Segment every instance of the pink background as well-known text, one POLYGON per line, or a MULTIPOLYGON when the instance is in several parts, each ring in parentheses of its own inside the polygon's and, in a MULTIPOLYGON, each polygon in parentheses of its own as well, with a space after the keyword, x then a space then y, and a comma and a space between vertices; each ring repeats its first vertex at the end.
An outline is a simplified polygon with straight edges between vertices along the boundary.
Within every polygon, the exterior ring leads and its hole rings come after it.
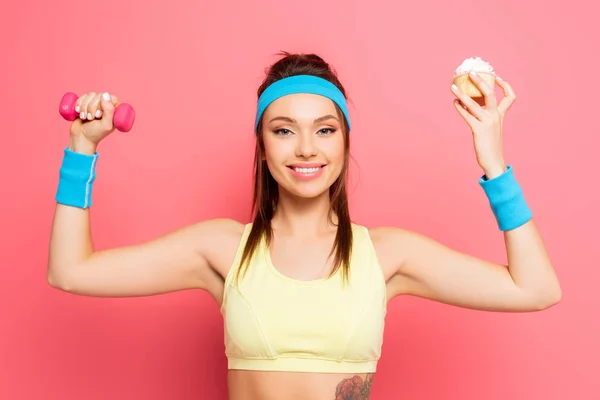
POLYGON ((500 76, 513 85, 518 97, 505 122, 505 153, 525 191, 562 282, 563 302, 548 311, 531 314, 498 314, 459 309, 414 298, 397 299, 390 305, 382 357, 372 399, 600 399, 598 284, 600 280, 599 193, 597 186, 598 116, 598 6, 590 0, 477 2, 464 0, 407 2, 385 1, 173 1, 163 2, 106 0, 97 2, 27 0, 8 2, 0 13, 2 141, 0 163, 1 182, 0 398, 13 400, 180 399, 226 399, 226 373, 222 321, 216 306, 206 293, 188 291, 148 298, 106 299, 79 297, 53 290, 46 283, 47 248, 62 150, 68 143, 68 123, 58 115, 58 102, 64 92, 110 91, 137 108, 137 123, 129 134, 116 134, 101 145, 92 217, 93 235, 97 250, 141 242, 202 219, 225 216, 249 221, 253 143, 252 127, 257 88, 276 51, 316 52, 334 65, 349 93, 353 120, 351 206, 354 220, 364 225, 396 225, 422 232, 460 250, 505 263, 503 242, 477 180, 481 172, 476 164, 469 129, 453 108, 449 85, 454 68, 466 57, 479 55, 493 64, 500 76))

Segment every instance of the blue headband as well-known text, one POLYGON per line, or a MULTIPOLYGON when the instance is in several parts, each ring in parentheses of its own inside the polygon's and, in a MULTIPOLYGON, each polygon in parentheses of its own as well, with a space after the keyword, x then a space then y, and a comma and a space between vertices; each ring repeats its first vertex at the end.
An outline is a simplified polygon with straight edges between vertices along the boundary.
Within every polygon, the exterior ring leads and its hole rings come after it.
POLYGON ((274 101, 281 97, 291 94, 302 93, 317 94, 331 99, 341 110, 345 117, 348 128, 350 131, 350 120, 345 97, 339 89, 333 84, 325 79, 310 75, 295 75, 277 81, 270 85, 262 94, 259 98, 254 131, 257 131, 259 122, 265 109, 274 101))

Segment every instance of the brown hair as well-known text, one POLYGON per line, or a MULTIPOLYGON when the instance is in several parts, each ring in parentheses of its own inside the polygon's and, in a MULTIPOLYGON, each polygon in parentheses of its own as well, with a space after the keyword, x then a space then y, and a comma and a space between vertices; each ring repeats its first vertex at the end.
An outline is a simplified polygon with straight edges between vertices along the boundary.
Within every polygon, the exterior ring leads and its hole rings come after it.
MULTIPOLYGON (((242 254, 240 267, 237 272, 237 278, 244 273, 254 252, 264 237, 268 247, 272 241, 273 233, 271 222, 279 199, 278 184, 272 176, 263 158, 265 149, 262 134, 262 121, 258 124, 254 163, 254 190, 252 211, 254 214, 253 225, 242 254)), ((337 217, 337 230, 334 244, 330 256, 335 252, 334 263, 330 276, 337 272, 341 267, 344 280, 348 279, 352 245, 353 239, 351 221, 349 214, 347 191, 347 179, 349 155, 349 135, 347 123, 341 111, 336 105, 337 112, 342 122, 342 131, 344 132, 345 158, 341 173, 338 178, 329 189, 330 199, 329 219, 333 223, 333 212, 337 217)), ((278 80, 297 75, 313 75, 330 81, 346 96, 345 90, 339 81, 335 70, 320 57, 314 54, 292 54, 285 52, 280 52, 283 58, 274 63, 266 72, 266 76, 257 93, 259 98, 267 87, 278 80)))

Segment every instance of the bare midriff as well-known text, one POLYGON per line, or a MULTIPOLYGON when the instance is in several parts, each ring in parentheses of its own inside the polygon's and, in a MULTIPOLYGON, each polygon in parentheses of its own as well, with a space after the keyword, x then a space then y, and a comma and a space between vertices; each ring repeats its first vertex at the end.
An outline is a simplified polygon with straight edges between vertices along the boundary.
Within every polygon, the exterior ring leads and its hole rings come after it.
POLYGON ((279 400, 283 399, 306 400, 369 400, 373 378, 373 374, 367 373, 350 374, 328 373, 271 372, 262 371, 230 370, 228 374, 228 382, 229 400, 279 400))

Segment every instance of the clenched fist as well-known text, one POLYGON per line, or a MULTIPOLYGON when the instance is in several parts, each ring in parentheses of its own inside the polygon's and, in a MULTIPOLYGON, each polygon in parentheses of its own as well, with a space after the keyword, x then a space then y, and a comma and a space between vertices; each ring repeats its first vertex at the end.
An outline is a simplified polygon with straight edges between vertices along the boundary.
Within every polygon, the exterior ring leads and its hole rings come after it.
POLYGON ((75 111, 80 115, 72 123, 70 129, 71 140, 70 147, 71 150, 88 154, 94 153, 99 142, 113 132, 115 128, 113 120, 115 109, 119 104, 117 97, 108 93, 102 93, 90 92, 79 97, 76 102, 75 107, 75 111))

